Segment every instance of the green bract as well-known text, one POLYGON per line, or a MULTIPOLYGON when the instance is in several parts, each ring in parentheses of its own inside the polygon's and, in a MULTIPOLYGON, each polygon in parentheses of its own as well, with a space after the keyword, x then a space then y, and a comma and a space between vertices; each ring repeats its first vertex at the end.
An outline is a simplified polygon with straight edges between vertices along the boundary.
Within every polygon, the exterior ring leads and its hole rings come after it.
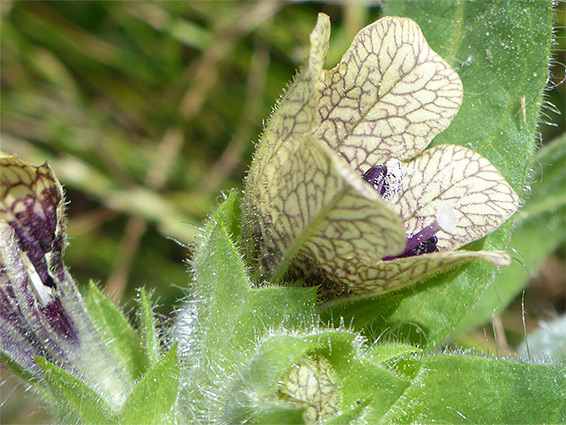
POLYGON ((307 284, 321 284, 323 299, 370 296, 396 290, 473 259, 481 259, 501 266, 509 264, 510 256, 500 251, 454 251, 459 248, 492 232, 516 211, 519 197, 490 162, 471 150, 455 145, 440 145, 423 152, 435 136, 446 128, 459 109, 462 99, 462 85, 456 72, 428 46, 417 24, 409 18, 386 17, 360 31, 339 64, 331 70, 323 70, 330 32, 329 18, 321 13, 312 35, 309 60, 276 109, 263 135, 247 178, 243 225, 243 233, 250 256, 257 259, 257 279, 278 283, 289 273, 305 279, 307 284), (398 168, 399 186, 385 197, 362 179, 362 174, 372 167, 385 164, 398 168), (408 238, 435 223, 441 226, 436 232, 438 252, 399 258, 407 246, 408 238), (443 210, 453 217, 449 226, 442 225, 443 210))

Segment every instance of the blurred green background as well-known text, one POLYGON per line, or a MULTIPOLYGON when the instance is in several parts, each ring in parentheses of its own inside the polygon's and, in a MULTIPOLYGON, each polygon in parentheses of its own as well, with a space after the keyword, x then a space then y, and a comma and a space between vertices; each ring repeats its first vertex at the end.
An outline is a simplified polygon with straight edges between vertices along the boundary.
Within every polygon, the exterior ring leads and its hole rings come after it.
MULTIPOLYGON (((263 125, 280 94, 307 55, 308 37, 319 11, 329 14, 333 26, 328 68, 337 62, 358 30, 380 17, 380 1, 295 3, 282 1, 37 2, 1 0, 1 149, 36 165, 48 160, 67 190, 69 243, 64 259, 81 286, 94 279, 128 310, 137 287, 155 288, 162 314, 169 313, 190 279, 185 262, 202 220, 212 211, 224 190, 240 188, 263 125)), ((555 59, 553 63, 538 136, 543 144, 564 132, 565 90, 563 82, 566 42, 564 37, 565 3, 557 5, 555 59)), ((2 368, 0 418, 1 423, 33 423, 47 420, 34 399, 2 368)), ((535 297, 542 308, 564 309, 564 246, 545 265, 536 282, 556 291, 546 295, 538 288, 535 297)), ((491 343, 491 337, 478 330, 480 343, 491 343)), ((515 327, 520 308, 506 322, 515 327)))

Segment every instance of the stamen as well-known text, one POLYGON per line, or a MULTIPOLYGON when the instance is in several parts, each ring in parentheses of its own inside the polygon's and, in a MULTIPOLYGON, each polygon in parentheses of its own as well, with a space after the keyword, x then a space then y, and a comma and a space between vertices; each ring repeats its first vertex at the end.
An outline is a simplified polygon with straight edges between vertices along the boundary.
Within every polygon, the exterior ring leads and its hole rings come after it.
POLYGON ((387 170, 387 174, 385 180, 385 184, 386 188, 385 193, 382 194, 383 199, 387 201, 391 201, 397 193, 398 194, 401 190, 403 181, 404 173, 401 167, 401 161, 394 159, 389 159, 386 164, 387 170))
POLYGON ((391 201, 396 194, 401 190, 404 173, 403 172, 400 161, 392 159, 387 161, 386 165, 377 165, 368 169, 361 177, 375 188, 385 201, 391 201))
POLYGON ((408 239, 404 252, 399 256, 403 256, 412 251, 420 245, 432 238, 438 231, 442 230, 436 219, 428 226, 408 239))
POLYGON ((383 186, 385 181, 385 177, 387 173, 387 167, 384 165, 378 165, 373 167, 372 167, 365 172, 362 177, 365 181, 372 185, 377 192, 383 195, 383 186))
POLYGON ((389 260, 397 258, 410 257, 427 253, 438 252, 438 248, 435 246, 439 239, 434 235, 441 230, 449 231, 456 227, 458 221, 458 217, 452 208, 447 206, 443 206, 438 209, 436 215, 436 219, 429 225, 425 227, 419 232, 409 237, 404 251, 399 255, 390 257, 386 257, 382 260, 389 260))
POLYGON ((443 231, 452 231, 456 227, 458 222, 458 218, 454 210, 450 207, 445 205, 439 208, 436 213, 436 219, 443 231))

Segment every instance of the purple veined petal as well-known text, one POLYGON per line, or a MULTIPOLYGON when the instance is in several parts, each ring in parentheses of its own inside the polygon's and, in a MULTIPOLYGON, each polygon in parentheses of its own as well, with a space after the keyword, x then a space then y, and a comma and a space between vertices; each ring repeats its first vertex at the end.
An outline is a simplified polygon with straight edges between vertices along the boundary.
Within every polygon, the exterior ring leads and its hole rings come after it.
POLYGON ((469 149, 455 145, 440 145, 426 150, 423 154, 403 164, 405 174, 402 189, 392 204, 404 222, 407 233, 417 233, 433 221, 434 217, 441 208, 448 206, 454 211, 458 219, 454 228, 440 230, 437 234, 439 251, 448 251, 457 249, 475 240, 482 238, 502 225, 518 208, 519 198, 498 170, 486 159, 469 149))
POLYGON ((389 261, 382 261, 370 265, 354 261, 352 265, 352 272, 341 275, 341 281, 345 284, 343 288, 344 293, 338 297, 331 291, 324 300, 324 307, 326 308, 334 304, 344 303, 344 298, 351 300, 382 294, 402 289, 413 285, 418 282, 436 275, 442 272, 472 261, 486 261, 500 267, 509 265, 511 261, 509 254, 501 251, 471 251, 459 250, 446 252, 436 252, 428 254, 395 258, 389 261))
POLYGON ((247 178, 242 234, 248 257, 256 260, 259 269, 253 280, 278 283, 288 271, 320 286, 321 300, 384 294, 411 284, 444 270, 475 259, 506 266, 509 257, 503 253, 460 253, 454 250, 495 230, 517 209, 518 198, 501 174, 484 158, 461 147, 438 146, 425 150, 435 136, 447 128, 462 103, 463 87, 458 75, 438 54, 431 50, 417 24, 408 18, 385 17, 360 31, 338 65, 329 71, 321 69, 328 43, 327 18, 321 19, 311 37, 311 57, 277 106, 263 135, 247 178), (458 219, 457 226, 443 227, 434 216, 444 208, 449 208, 458 219))
POLYGON ((360 173, 377 164, 384 164, 390 159, 407 160, 417 155, 427 147, 435 136, 446 129, 459 110, 463 96, 462 84, 457 73, 429 46, 417 23, 408 18, 385 17, 360 30, 341 60, 334 68, 323 73, 323 88, 318 108, 320 123, 315 135, 347 160, 352 167, 360 173))
POLYGON ((73 282, 68 282, 62 258, 64 242, 63 237, 63 192, 47 164, 37 167, 30 166, 14 157, 4 156, 0 158, 1 171, 0 210, 0 265, 2 272, 0 276, 0 314, 2 341, 1 349, 9 358, 11 353, 17 362, 28 368, 37 369, 32 356, 40 355, 59 364, 68 363, 68 356, 79 349, 79 333, 76 321, 76 310, 81 310, 80 305, 73 304, 79 299, 73 282))
POLYGON ((125 373, 123 363, 110 353, 90 316, 74 282, 63 263, 64 231, 63 191, 49 166, 34 167, 12 156, 0 154, 0 352, 7 360, 29 374, 40 376, 41 370, 34 360, 34 356, 40 356, 58 365, 79 378, 96 390, 107 401, 116 407, 120 407, 133 385, 133 380, 125 373))

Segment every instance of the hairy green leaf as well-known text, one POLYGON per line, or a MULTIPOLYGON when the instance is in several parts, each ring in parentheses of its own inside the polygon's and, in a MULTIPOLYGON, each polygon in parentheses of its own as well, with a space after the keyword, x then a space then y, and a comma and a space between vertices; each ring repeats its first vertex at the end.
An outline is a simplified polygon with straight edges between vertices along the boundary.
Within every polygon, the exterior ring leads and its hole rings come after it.
POLYGON ((268 331, 283 326, 290 328, 314 325, 316 290, 312 288, 284 287, 273 287, 253 288, 249 279, 238 248, 227 231, 237 219, 239 207, 236 193, 232 191, 210 219, 200 238, 192 264, 194 278, 187 301, 179 312, 174 337, 180 344, 180 356, 190 366, 183 377, 184 386, 181 396, 189 417, 202 417, 204 422, 212 414, 217 415, 218 406, 206 394, 220 394, 240 363, 245 360, 258 339, 268 331))
POLYGON ((514 253, 515 260, 510 266, 503 269, 492 284, 486 290, 475 309, 459 323, 456 330, 458 332, 480 325, 490 320, 493 314, 504 309, 520 292, 539 268, 546 256, 566 240, 566 177, 566 135, 543 147, 535 154, 530 196, 516 218, 510 246, 514 253))
POLYGON ((379 420, 383 423, 443 422, 448 423, 563 423, 566 419, 566 376, 564 367, 517 363, 512 361, 490 359, 463 355, 439 355, 422 358, 419 362, 418 371, 402 395, 379 420))
POLYGON ((151 299, 151 295, 148 294, 145 288, 140 288, 137 300, 139 307, 138 316, 140 337, 144 352, 146 357, 146 361, 150 368, 152 367, 158 362, 160 357, 159 342, 159 337, 155 320, 151 299))
POLYGON ((169 352, 152 369, 147 372, 133 390, 126 401, 120 413, 120 423, 127 424, 149 424, 174 423, 172 409, 177 399, 179 387, 179 366, 177 358, 177 344, 173 344, 169 352))
POLYGON ((51 397, 57 407, 57 413, 60 417, 62 423, 82 423, 87 424, 114 423, 118 423, 118 417, 109 405, 91 388, 78 378, 64 370, 40 357, 36 357, 36 361, 43 371, 45 380, 51 397))
POLYGON ((140 376, 147 369, 147 364, 145 356, 141 346, 139 337, 126 318, 120 309, 109 299, 91 282, 86 301, 87 308, 100 333, 104 339, 112 355, 127 372, 132 382, 140 376))

